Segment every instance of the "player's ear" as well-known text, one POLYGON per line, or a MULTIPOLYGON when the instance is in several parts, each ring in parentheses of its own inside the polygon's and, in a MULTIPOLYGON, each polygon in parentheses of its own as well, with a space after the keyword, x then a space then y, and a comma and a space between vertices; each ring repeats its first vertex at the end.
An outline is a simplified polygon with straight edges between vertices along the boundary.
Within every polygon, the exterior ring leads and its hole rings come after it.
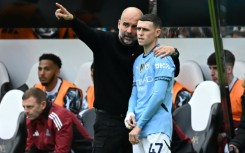
POLYGON ((161 29, 159 28, 157 28, 155 33, 155 37, 159 37, 161 33, 161 29))
POLYGON ((46 101, 42 101, 41 104, 41 108, 44 110, 46 107, 47 102, 46 101))

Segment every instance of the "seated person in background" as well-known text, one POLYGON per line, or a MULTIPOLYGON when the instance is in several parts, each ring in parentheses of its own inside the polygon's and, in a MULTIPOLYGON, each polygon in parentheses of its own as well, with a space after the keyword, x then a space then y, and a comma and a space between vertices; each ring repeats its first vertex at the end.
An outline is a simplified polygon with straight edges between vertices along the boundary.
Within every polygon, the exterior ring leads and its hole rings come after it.
MULTIPOLYGON (((91 108, 93 108, 94 98, 94 86, 92 85, 90 86, 89 86, 86 92, 86 95, 84 100, 87 102, 89 110, 91 108)), ((90 68, 91 72, 91 78, 93 82, 93 75, 94 67, 94 63, 92 63, 90 68)))
MULTIPOLYGON (((230 99, 232 111, 233 123, 235 128, 238 127, 238 123, 239 124, 242 112, 242 100, 241 98, 243 94, 243 80, 238 79, 237 77, 233 75, 233 69, 235 61, 235 56, 228 50, 224 50, 225 58, 225 75, 226 75, 229 86, 230 95, 230 99)), ((219 84, 217 67, 215 55, 215 53, 214 53, 210 55, 207 60, 207 63, 209 67, 211 76, 211 79, 218 84, 219 84)))
POLYGON ((192 94, 190 91, 179 82, 175 80, 173 87, 173 107, 174 105, 173 109, 175 109, 183 105, 188 103, 191 98, 192 94))
MULTIPOLYGON (((242 111, 242 97, 244 89, 243 88, 243 80, 238 79, 237 77, 233 75, 233 69, 235 61, 235 56, 228 50, 224 50, 225 60, 225 75, 229 85, 230 96, 230 100, 232 112, 233 124, 234 129, 236 129, 238 126, 240 122, 242 111)), ((211 77, 212 80, 218 84, 219 84, 217 67, 215 53, 213 53, 208 57, 207 61, 207 65, 209 66, 211 77)), ((226 144, 225 133, 221 133, 219 136, 219 141, 224 145, 220 148, 222 149, 218 152, 223 152, 224 148, 223 146, 226 144)))
POLYGON ((41 90, 37 88, 29 88, 24 94, 22 98, 22 104, 24 108, 24 111, 27 117, 26 121, 28 134, 27 138, 26 147, 26 153, 70 153, 71 149, 73 149, 74 145, 72 140, 74 140, 74 136, 80 135, 84 139, 90 142, 90 146, 92 139, 75 115, 69 111, 51 102, 47 101, 45 93, 41 90))
POLYGON ((62 64, 61 59, 57 56, 53 54, 43 54, 39 59, 38 74, 40 82, 39 84, 35 84, 34 86, 43 90, 46 94, 48 100, 58 105, 66 108, 75 114, 77 114, 80 112, 82 105, 82 99, 83 97, 82 90, 75 86, 74 84, 67 81, 59 77, 60 71, 62 64))
MULTIPOLYGON (((86 94, 83 100, 83 104, 81 112, 79 114, 81 117, 83 113, 88 109, 89 109, 93 108, 94 100, 94 85, 90 85, 92 86, 89 86, 86 92, 86 94)), ((90 67, 91 75, 91 79, 93 82, 93 75, 94 67, 94 63, 92 63, 90 67)))

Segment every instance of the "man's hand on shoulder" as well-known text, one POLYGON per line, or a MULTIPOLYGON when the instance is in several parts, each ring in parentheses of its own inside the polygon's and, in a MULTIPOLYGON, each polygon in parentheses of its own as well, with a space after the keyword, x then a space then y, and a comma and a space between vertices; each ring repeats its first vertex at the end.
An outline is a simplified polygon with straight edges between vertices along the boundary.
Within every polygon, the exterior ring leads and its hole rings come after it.
POLYGON ((160 56, 162 58, 169 55, 175 54, 175 48, 171 46, 158 46, 160 47, 156 47, 154 50, 154 55, 156 56, 160 56))

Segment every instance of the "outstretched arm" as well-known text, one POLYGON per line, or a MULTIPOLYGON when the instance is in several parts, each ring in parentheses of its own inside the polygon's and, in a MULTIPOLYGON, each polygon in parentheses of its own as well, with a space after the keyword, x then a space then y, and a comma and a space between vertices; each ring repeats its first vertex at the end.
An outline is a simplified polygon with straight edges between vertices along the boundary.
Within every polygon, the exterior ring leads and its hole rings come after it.
POLYGON ((74 16, 68 11, 67 10, 67 9, 60 4, 58 3, 56 3, 56 6, 59 8, 55 11, 55 15, 59 21, 61 19, 68 20, 73 20, 74 18, 74 16))
POLYGON ((84 22, 78 18, 74 15, 70 13, 67 9, 60 4, 59 3, 55 3, 58 8, 55 12, 55 15, 58 20, 62 19, 67 21, 68 22, 78 38, 84 42, 91 50, 91 51, 95 52, 98 50, 98 46, 101 45, 101 39, 104 40, 104 37, 102 38, 99 37, 105 33, 100 31, 99 32, 90 27, 84 22))

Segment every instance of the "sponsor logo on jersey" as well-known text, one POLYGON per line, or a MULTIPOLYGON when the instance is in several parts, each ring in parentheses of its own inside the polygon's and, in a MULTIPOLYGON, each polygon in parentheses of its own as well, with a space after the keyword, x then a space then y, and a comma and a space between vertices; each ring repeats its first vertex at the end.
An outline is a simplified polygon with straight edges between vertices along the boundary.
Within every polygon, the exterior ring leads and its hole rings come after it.
POLYGON ((142 79, 135 80, 137 81, 135 82, 139 85, 141 85, 147 83, 155 81, 153 80, 155 79, 151 76, 147 76, 142 79))
POLYGON ((170 69, 170 68, 169 64, 165 63, 156 63, 155 66, 156 69, 160 69, 161 68, 166 69, 170 69))
POLYGON ((33 135, 34 136, 39 136, 39 132, 36 130, 33 135))

